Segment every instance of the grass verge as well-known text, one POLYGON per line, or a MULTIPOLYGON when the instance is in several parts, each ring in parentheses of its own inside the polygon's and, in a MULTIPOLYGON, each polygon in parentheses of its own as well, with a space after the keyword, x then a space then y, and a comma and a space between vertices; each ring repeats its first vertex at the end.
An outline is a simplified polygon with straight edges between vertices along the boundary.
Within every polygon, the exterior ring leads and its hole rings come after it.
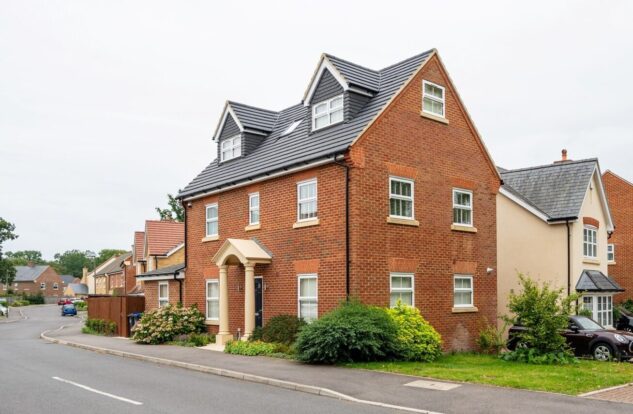
POLYGON ((581 360, 578 364, 562 365, 535 365, 503 361, 495 356, 489 355, 460 353, 446 355, 431 363, 405 362, 380 362, 347 364, 348 367, 365 369, 463 382, 486 384, 521 389, 553 392, 571 395, 575 395, 599 389, 633 382, 633 363, 601 362, 590 360, 581 360))

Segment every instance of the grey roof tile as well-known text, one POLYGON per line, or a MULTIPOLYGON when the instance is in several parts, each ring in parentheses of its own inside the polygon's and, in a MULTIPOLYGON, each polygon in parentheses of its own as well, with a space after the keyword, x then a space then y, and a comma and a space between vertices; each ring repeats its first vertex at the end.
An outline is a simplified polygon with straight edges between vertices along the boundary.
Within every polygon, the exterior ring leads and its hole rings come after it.
POLYGON ((16 274, 14 280, 16 282, 27 282, 36 280, 49 266, 47 265, 36 265, 34 266, 15 266, 16 274))
POLYGON ((583 270, 583 271, 576 285, 576 291, 581 292, 587 291, 588 292, 620 292, 624 291, 617 282, 602 273, 602 272, 594 270, 583 270))
POLYGON ((249 129, 253 129, 270 132, 274 127, 279 114, 278 112, 272 111, 243 104, 231 101, 228 101, 229 104, 235 113, 243 127, 249 129))
POLYGON ((586 159, 588 160, 571 161, 541 166, 512 170, 500 170, 504 189, 518 196, 543 213, 551 220, 558 220, 573 217, 578 217, 590 181, 598 163, 597 159, 586 159))
POLYGON ((127 252, 119 256, 107 266, 97 272, 96 276, 100 276, 113 273, 117 273, 122 271, 122 266, 124 261, 132 257, 132 252, 127 252))
POLYGON ((380 71, 373 70, 356 64, 328 54, 325 55, 341 74, 349 84, 360 86, 369 90, 376 91, 380 90, 380 83, 381 75, 380 71))
POLYGON ((154 276, 158 276, 174 274, 176 272, 183 270, 185 267, 184 263, 181 263, 169 266, 158 269, 153 270, 145 273, 140 274, 135 277, 140 278, 154 276))
POLYGON ((67 286, 76 294, 88 294, 89 292, 88 287, 86 284, 80 283, 72 283, 67 286))
MULTIPOLYGON (((249 155, 221 164, 214 160, 178 194, 181 198, 208 191, 216 190, 301 164, 331 157, 335 154, 344 152, 413 74, 427 59, 434 50, 430 50, 378 71, 380 75, 380 87, 377 92, 353 119, 319 131, 311 132, 310 109, 300 103, 287 108, 279 112, 273 129, 258 147, 249 155), (295 120, 304 120, 293 133, 280 137, 281 133, 295 120)), ((366 80, 367 85, 374 81, 366 80)), ((351 73, 351 67, 348 72, 348 77, 351 73)), ((355 79, 361 79, 359 75, 355 79)))

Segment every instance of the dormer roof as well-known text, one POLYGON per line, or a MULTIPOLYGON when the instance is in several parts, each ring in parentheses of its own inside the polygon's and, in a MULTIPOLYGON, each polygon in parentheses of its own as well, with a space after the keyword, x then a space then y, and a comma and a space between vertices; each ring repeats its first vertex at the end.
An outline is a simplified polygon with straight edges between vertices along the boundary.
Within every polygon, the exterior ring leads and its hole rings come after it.
POLYGON ((239 129, 240 133, 247 132, 257 134, 262 134, 266 135, 272 131, 279 114, 278 112, 273 111, 231 101, 227 101, 213 136, 213 140, 218 140, 227 121, 230 116, 239 129))

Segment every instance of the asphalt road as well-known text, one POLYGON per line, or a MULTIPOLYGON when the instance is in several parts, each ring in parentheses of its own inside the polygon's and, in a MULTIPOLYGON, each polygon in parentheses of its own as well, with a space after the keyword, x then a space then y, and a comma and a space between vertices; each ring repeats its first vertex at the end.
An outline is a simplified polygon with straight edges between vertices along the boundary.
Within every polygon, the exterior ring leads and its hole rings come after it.
POLYGON ((260 384, 246 382, 138 361, 100 354, 70 347, 47 343, 38 337, 41 332, 71 322, 70 318, 62 318, 56 305, 27 307, 23 310, 28 319, 13 323, 0 323, 0 414, 77 413, 243 413, 265 414, 270 413, 390 413, 394 411, 332 399, 260 384))

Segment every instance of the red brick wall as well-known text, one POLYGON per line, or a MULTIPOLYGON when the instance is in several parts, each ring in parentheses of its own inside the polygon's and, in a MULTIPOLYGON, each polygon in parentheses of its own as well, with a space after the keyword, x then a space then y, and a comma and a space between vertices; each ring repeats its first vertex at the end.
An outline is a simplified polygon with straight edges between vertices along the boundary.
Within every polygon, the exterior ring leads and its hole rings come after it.
POLYGON ((24 292, 30 295, 36 295, 40 293, 47 297, 62 297, 64 288, 61 277, 57 274, 53 268, 49 267, 37 278, 36 282, 17 282, 17 287, 14 286, 13 290, 17 293, 22 293, 24 292), (40 283, 46 283, 46 287, 43 291, 40 287, 40 283), (57 290, 53 289, 55 282, 58 286, 57 290))
MULTIPOLYGON (((152 310, 158 308, 158 291, 159 281, 145 281, 144 284, 145 308, 146 311, 152 310)), ((172 280, 168 281, 169 286, 169 304, 176 305, 179 301, 179 282, 172 280)))
POLYGON ((615 252, 615 264, 608 266, 609 275, 613 277, 626 291, 615 296, 615 301, 619 302, 629 299, 633 299, 633 185, 625 180, 608 171, 603 176, 603 180, 615 227, 615 230, 608 242, 614 244, 615 252))
POLYGON ((136 266, 132 265, 126 265, 125 270, 124 268, 125 282, 125 286, 127 291, 126 293, 132 290, 136 285, 136 266))

